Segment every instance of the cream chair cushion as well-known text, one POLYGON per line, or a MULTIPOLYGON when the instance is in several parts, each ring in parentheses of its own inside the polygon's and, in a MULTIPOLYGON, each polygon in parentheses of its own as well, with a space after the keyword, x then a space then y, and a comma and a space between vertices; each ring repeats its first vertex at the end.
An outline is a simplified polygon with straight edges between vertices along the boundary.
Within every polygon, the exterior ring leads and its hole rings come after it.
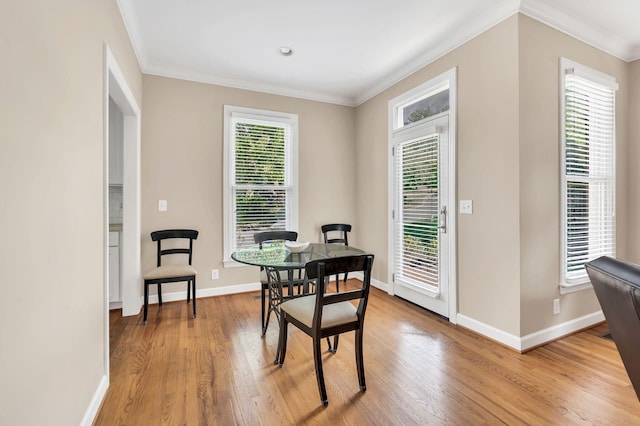
MULTIPOLYGON (((341 324, 357 321, 357 308, 351 303, 346 301, 329 305, 325 305, 323 311, 321 328, 326 328, 341 324)), ((312 327, 313 317, 315 308, 316 298, 315 294, 310 296, 299 297, 286 301, 280 305, 280 309, 287 312, 291 316, 297 319, 308 327, 312 327)))
POLYGON ((150 280, 167 278, 171 278, 194 275, 197 275, 197 271, 190 265, 163 265, 146 273, 143 278, 146 280, 150 280))

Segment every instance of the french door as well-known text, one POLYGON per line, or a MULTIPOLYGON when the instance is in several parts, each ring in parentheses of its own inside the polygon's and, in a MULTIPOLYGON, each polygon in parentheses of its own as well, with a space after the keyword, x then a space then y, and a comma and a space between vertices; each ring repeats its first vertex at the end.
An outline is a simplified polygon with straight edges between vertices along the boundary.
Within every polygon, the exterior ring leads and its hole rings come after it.
POLYGON ((449 204, 449 117, 447 113, 438 115, 431 119, 425 119, 411 126, 398 129, 392 134, 393 178, 393 273, 392 277, 395 295, 408 300, 445 317, 449 318, 449 248, 450 242, 449 213, 454 211, 449 204))

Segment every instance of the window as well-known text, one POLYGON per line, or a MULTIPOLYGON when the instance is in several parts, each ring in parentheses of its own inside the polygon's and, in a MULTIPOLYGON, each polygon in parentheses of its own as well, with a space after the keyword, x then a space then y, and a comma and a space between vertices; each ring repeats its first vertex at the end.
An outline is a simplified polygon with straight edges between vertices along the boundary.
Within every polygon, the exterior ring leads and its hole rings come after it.
POLYGON ((418 87, 402 95, 403 99, 399 101, 400 103, 393 105, 393 119, 392 124, 393 131, 450 110, 450 81, 447 79, 449 74, 444 74, 418 87))
POLYGON ((224 179, 225 195, 224 200, 225 262, 233 263, 230 259, 231 253, 237 249, 254 243, 253 236, 255 232, 270 230, 297 230, 297 115, 229 106, 225 106, 224 118, 225 156, 224 179))
POLYGON ((618 86, 613 78, 562 58, 561 65, 562 74, 561 78, 562 94, 561 106, 562 138, 562 165, 563 225, 562 246, 563 255, 561 287, 565 289, 579 289, 589 282, 584 266, 586 262, 603 255, 615 256, 615 93, 618 86))

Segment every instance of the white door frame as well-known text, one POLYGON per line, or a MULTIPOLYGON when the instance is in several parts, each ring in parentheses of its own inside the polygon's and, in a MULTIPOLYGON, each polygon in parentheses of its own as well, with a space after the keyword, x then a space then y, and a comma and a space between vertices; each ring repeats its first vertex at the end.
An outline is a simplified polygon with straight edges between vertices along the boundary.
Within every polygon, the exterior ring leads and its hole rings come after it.
POLYGON ((388 106, 388 243, 388 271, 387 282, 389 283, 388 292, 391 296, 395 294, 395 284, 393 280, 393 274, 395 270, 394 235, 394 223, 395 193, 393 188, 394 182, 394 157, 392 153, 394 142, 393 136, 397 121, 396 108, 409 100, 418 96, 443 83, 449 82, 449 97, 450 107, 448 114, 449 147, 448 156, 448 168, 449 182, 447 190, 448 198, 447 231, 449 235, 449 268, 442 273, 449 273, 449 289, 448 293, 449 311, 449 321, 457 324, 457 195, 456 191, 457 185, 456 152, 457 132, 457 69, 453 68, 448 71, 404 93, 389 101, 388 106))
POLYGON ((116 61, 107 44, 104 44, 104 140, 103 144, 104 168, 103 186, 104 196, 104 322, 105 351, 104 355, 105 375, 109 377, 110 350, 109 345, 109 281, 108 270, 109 194, 109 116, 109 96, 113 99, 123 114, 124 119, 123 142, 123 229, 120 242, 121 258, 121 291, 123 316, 138 315, 141 306, 140 289, 140 254, 141 250, 140 189, 140 140, 141 114, 140 109, 116 61))

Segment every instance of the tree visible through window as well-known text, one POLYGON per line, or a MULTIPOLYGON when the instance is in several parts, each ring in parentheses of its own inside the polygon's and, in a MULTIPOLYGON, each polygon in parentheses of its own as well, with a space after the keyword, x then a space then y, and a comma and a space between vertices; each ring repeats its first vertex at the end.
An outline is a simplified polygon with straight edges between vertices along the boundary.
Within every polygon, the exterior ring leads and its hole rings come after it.
POLYGON ((449 89, 446 88, 435 93, 432 92, 424 97, 414 101, 410 104, 399 108, 401 112, 403 125, 407 125, 413 123, 449 110, 450 106, 449 99, 449 89))

